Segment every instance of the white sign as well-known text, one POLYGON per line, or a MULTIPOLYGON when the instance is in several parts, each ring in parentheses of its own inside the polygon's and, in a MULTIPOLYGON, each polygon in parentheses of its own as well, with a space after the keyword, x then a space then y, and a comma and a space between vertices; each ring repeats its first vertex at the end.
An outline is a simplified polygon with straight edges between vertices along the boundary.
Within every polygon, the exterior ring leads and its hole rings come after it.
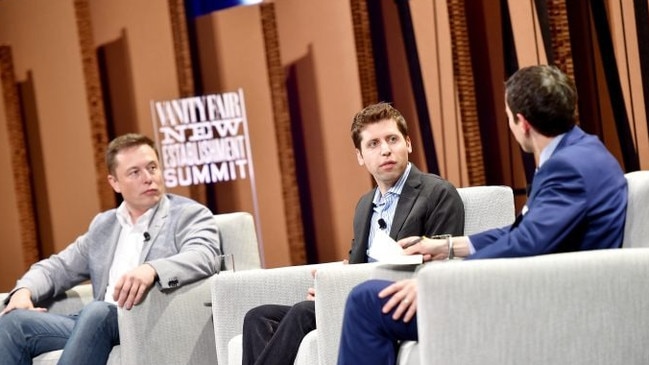
POLYGON ((169 187, 184 186, 223 182, 250 178, 253 174, 248 129, 242 92, 240 88, 237 92, 230 92, 163 101, 152 101, 152 108, 156 137, 160 149, 165 185, 169 187))

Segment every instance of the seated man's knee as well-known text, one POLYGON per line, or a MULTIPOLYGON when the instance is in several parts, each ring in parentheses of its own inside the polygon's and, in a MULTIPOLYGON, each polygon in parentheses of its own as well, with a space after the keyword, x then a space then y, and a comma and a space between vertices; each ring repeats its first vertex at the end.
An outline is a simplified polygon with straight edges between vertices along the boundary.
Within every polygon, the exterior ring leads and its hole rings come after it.
POLYGON ((291 310, 289 311, 289 315, 292 319, 297 320, 305 320, 308 322, 315 322, 315 302, 310 300, 306 300, 308 301, 303 301, 296 304, 292 306, 291 310))
POLYGON ((261 305, 251 309, 247 311, 244 317, 244 327, 256 326, 260 325, 265 327, 267 322, 277 316, 277 305, 261 305))
POLYGON ((357 304, 362 304, 375 303, 379 301, 378 294, 379 292, 392 283, 392 282, 385 280, 369 280, 360 284, 353 288, 348 297, 347 301, 357 304))
POLYGON ((107 320, 112 320, 116 317, 117 313, 117 309, 115 305, 107 302, 99 301, 93 301, 85 306, 79 314, 79 318, 85 320, 96 321, 96 323, 107 320))
POLYGON ((265 316, 266 311, 267 313, 267 307, 270 307, 267 305, 262 305, 253 308, 247 311, 244 318, 244 322, 255 321, 260 318, 266 317, 265 316))
POLYGON ((5 333, 15 333, 16 330, 20 330, 22 327, 22 325, 27 319, 30 314, 28 310, 17 309, 0 316, 0 332, 5 333))

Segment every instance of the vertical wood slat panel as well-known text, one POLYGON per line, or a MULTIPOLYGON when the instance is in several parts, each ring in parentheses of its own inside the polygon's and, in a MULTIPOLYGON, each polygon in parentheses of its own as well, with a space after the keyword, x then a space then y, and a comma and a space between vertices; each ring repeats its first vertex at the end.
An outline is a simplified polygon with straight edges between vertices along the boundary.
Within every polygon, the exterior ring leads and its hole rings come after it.
POLYGON ((113 193, 106 180, 107 170, 105 162, 105 153, 108 141, 106 122, 97 57, 95 50, 89 4, 88 0, 75 0, 74 4, 77 27, 81 52, 84 81, 91 134, 91 138, 93 149, 93 157, 95 162, 96 182, 96 188, 99 199, 101 211, 115 207, 115 201, 113 193))
POLYGON ((298 189, 290 118, 288 108, 288 98, 285 84, 286 76, 281 62, 279 40, 274 4, 270 3, 260 6, 266 58, 272 100, 272 104, 275 128, 275 136, 277 140, 280 166, 282 191, 284 208, 286 216, 287 232, 290 256, 290 261, 294 265, 307 263, 299 193, 298 189))
POLYGON ((367 4, 366 0, 351 0, 351 6, 357 59, 363 107, 378 102, 378 92, 371 36, 370 31, 369 18, 367 4))
POLYGON ((573 80, 575 80, 574 67, 573 62, 567 11, 565 0, 548 0, 547 5, 550 27, 550 31, 552 39, 552 49, 554 64, 565 73, 573 80))
MULTIPOLYGON (((191 57, 190 45, 185 7, 183 0, 168 0, 168 4, 170 15, 170 20, 172 32, 174 53, 179 90, 179 96, 183 98, 196 95, 196 90, 194 80, 193 63, 191 57)), ((208 204, 207 189, 206 185, 202 184, 196 185, 192 184, 189 188, 190 196, 195 200, 207 205, 208 204)))
POLYGON ((636 9, 631 2, 616 0, 609 0, 607 4, 610 16, 611 31, 623 94, 631 131, 638 156, 641 169, 649 169, 649 135, 647 121, 647 109, 646 100, 649 100, 648 90, 643 90, 643 78, 648 76, 642 75, 643 67, 649 66, 643 64, 641 57, 642 51, 642 42, 649 42, 649 40, 642 38, 642 28, 648 28, 647 24, 643 24, 646 19, 647 1, 638 1, 635 6, 640 5, 646 11, 636 9))
MULTIPOLYGON (((21 246, 24 258, 23 265, 27 267, 39 259, 38 240, 36 221, 31 180, 31 172, 27 154, 28 148, 25 136, 25 132, 21 116, 20 102, 17 87, 13 63, 12 51, 10 46, 0 46, 0 70, 1 86, 7 121, 7 130, 12 152, 11 161, 17 204, 15 208, 18 214, 20 227, 21 246)), ((9 210, 10 207, 3 207, 9 210)))
POLYGON ((474 83, 465 11, 465 0, 447 0, 453 52, 453 65, 459 101, 462 128, 464 137, 468 172, 470 185, 484 185, 486 180, 478 118, 474 83))

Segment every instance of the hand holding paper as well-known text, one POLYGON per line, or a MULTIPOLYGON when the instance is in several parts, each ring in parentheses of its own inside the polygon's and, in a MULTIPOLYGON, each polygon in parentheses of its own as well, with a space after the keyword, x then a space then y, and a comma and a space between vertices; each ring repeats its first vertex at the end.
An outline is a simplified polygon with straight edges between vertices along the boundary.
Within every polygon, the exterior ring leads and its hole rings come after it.
POLYGON ((368 255, 379 262, 391 264, 420 264, 423 262, 423 258, 421 254, 413 255, 404 255, 404 249, 386 233, 381 230, 377 230, 369 250, 368 255))

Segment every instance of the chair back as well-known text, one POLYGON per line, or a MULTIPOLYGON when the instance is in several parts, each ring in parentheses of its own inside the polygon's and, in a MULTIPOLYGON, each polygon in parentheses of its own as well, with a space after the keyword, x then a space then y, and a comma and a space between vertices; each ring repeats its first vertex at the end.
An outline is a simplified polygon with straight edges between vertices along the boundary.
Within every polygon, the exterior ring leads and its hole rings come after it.
POLYGON ((221 247, 223 254, 232 254, 234 258, 234 266, 237 271, 261 268, 260 252, 257 239, 254 221, 252 215, 246 212, 234 212, 214 215, 219 231, 221 247))
POLYGON ((649 247, 649 225, 646 223, 649 222, 649 170, 632 172, 625 174, 628 186, 628 198, 623 243, 622 248, 639 247, 649 247))
POLYGON ((514 198, 512 189, 507 186, 493 186, 478 186, 459 188, 457 190, 464 204, 465 212, 465 222, 464 235, 469 235, 490 229, 509 225, 514 222, 515 216, 514 198))

